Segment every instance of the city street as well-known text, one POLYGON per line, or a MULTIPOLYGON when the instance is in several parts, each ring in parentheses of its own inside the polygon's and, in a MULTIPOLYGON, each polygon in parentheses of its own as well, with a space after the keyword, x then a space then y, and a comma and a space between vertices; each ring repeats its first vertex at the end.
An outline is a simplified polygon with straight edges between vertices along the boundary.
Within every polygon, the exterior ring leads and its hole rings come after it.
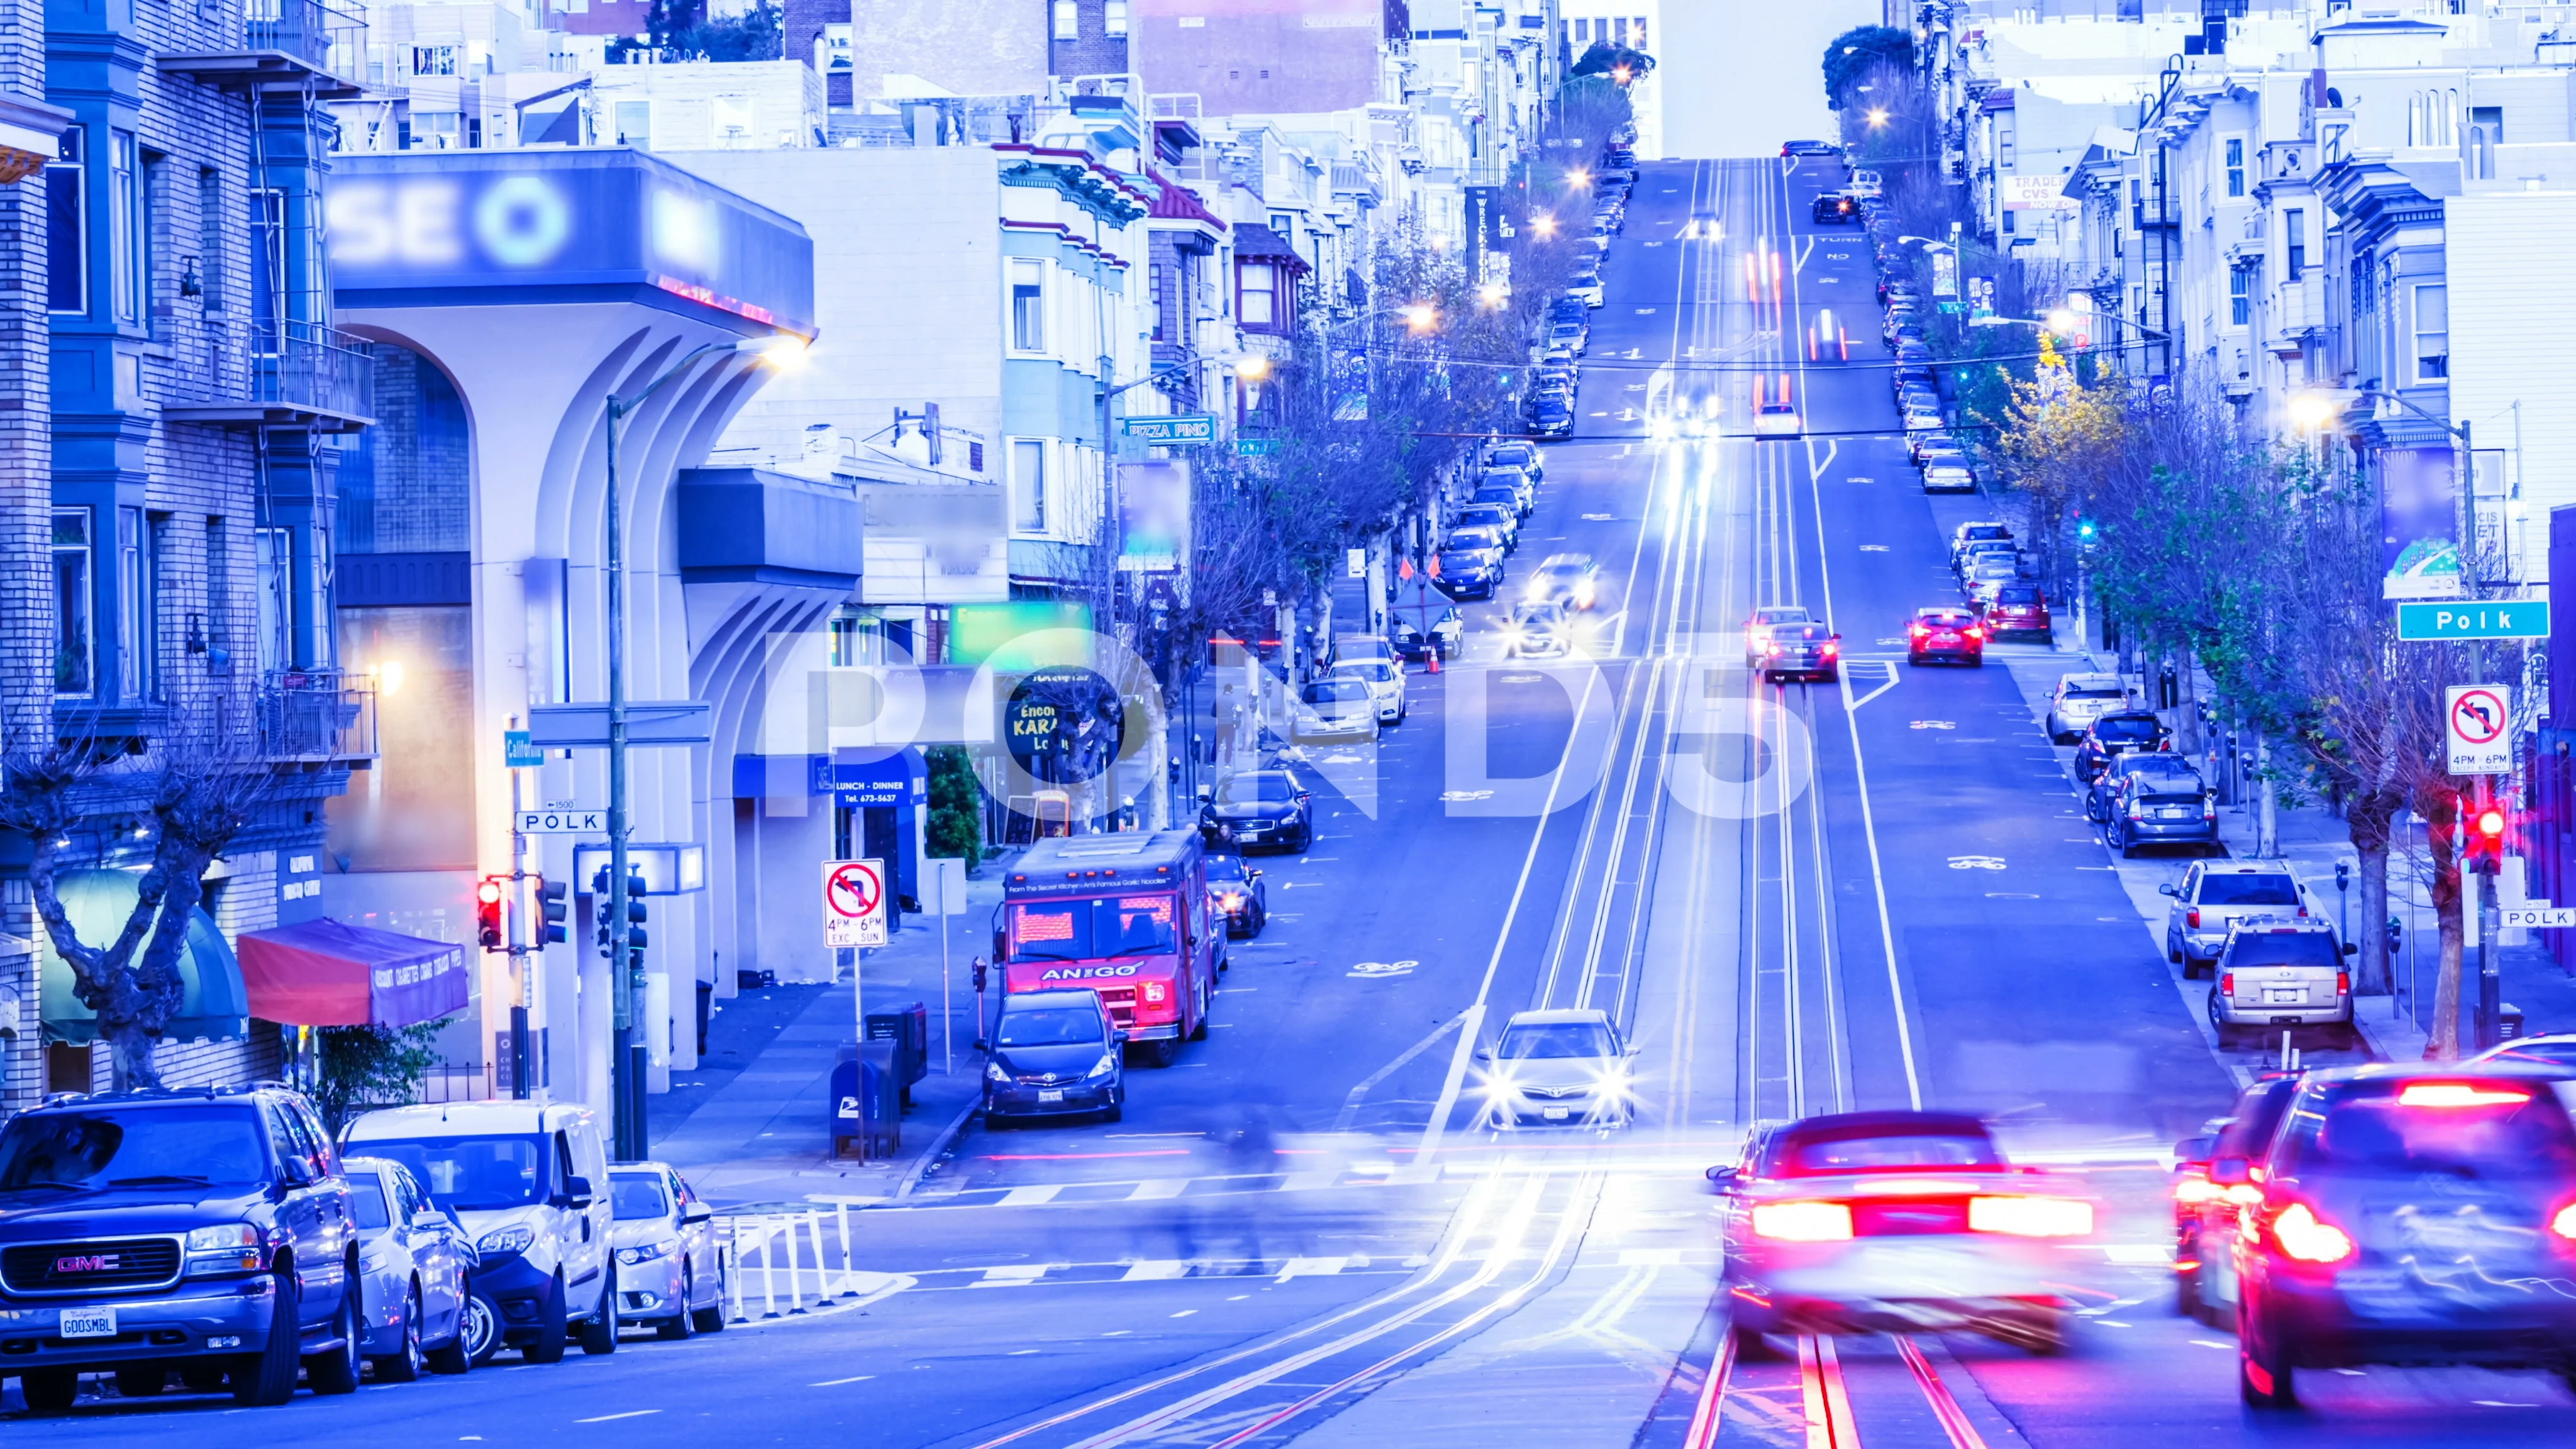
POLYGON ((2556 1442, 2571 1400, 2544 1375, 2376 1368, 2314 1377, 2306 1411, 2255 1422, 2237 1405, 2233 1341, 2173 1313, 2161 1151, 2225 1108, 2239 1077, 2212 1050, 2012 677, 2049 646, 1999 644, 1982 670, 1905 665, 1905 615, 1955 596, 1944 537, 1970 506, 1927 502, 1895 434, 1863 233, 1806 221, 1836 162, 1646 163, 1595 319, 1573 440, 1555 444, 1514 575, 1547 553, 1589 553, 1606 581, 1573 663, 1504 660, 1493 640, 1505 602, 1469 606, 1467 649, 1440 675, 1411 674, 1411 717, 1362 758, 1289 768, 1376 772, 1367 808, 1331 788, 1311 852, 1263 857, 1270 928, 1234 947, 1208 1034, 1167 1070, 1134 1069, 1124 1121, 965 1131, 911 1199, 854 1214, 859 1266, 896 1277, 864 1305, 783 1316, 687 1345, 631 1339, 613 1358, 519 1366, 249 1415, 189 1402, 106 1401, 42 1431, 52 1443, 125 1443, 176 1431, 207 1449, 327 1436, 393 1443, 1022 1445, 1684 1445, 1771 1443, 1900 1445, 2556 1442), (1724 1360, 1706 1168, 1755 1120, 1908 1106, 1982 1114, 2013 1153, 2080 1172, 2109 1207, 2098 1239, 2064 1249, 2064 1290, 2084 1305, 2059 1358, 1956 1335, 1846 1338, 1805 1366, 1724 1360), (1642 1048, 1634 1127, 1496 1133, 1481 1122, 1469 1050, 1516 1010, 1599 1006, 1642 1048), (1805 603, 1843 636, 1840 683, 1762 685, 1744 669, 1741 621, 1763 603, 1805 603), (1726 438, 1654 440, 1661 400, 1716 392, 1726 438), (1804 437, 1754 440, 1746 426, 1757 376, 1801 400, 1804 437), (1798 337, 1822 307, 1855 336, 1851 361, 1808 363, 1798 337), (1719 239, 1682 235, 1697 214, 1719 219, 1719 239))

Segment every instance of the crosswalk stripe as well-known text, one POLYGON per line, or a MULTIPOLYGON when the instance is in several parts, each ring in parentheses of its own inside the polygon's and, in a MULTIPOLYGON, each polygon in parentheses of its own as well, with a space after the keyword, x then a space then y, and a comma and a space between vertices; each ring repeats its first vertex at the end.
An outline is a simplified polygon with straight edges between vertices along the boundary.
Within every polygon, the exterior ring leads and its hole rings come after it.
POLYGON ((1120 1281, 1125 1282, 1178 1279, 1188 1275, 1192 1264, 1186 1260, 1141 1260, 1129 1266, 1120 1281))
POLYGON ((974 1287, 1003 1287, 1026 1286, 1042 1277, 1054 1265, 1044 1264, 1016 1264, 985 1267, 983 1277, 974 1287))
POLYGON ((1016 1187, 1005 1193, 996 1205, 1005 1206, 1038 1205, 1050 1202, 1067 1184, 1048 1184, 1016 1187))
POLYGON ((1151 1201, 1177 1198, 1186 1191, 1190 1180, 1181 1178, 1151 1180, 1139 1183, 1125 1201, 1134 1202, 1151 1201))
POLYGON ((1296 1277, 1330 1276, 1339 1274, 1351 1261, 1345 1256, 1327 1257, 1291 1257, 1274 1281, 1284 1283, 1296 1277))

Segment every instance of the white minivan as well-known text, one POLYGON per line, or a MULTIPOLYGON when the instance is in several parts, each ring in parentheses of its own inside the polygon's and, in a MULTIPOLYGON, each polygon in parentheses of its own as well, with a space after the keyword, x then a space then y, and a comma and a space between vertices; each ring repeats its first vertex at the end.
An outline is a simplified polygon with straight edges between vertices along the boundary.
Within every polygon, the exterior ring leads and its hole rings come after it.
POLYGON ((605 1146, 598 1118, 585 1106, 513 1101, 483 1101, 390 1108, 358 1116, 343 1132, 343 1151, 399 1161, 417 1178, 437 1206, 452 1213, 474 1238, 481 1265, 474 1272, 465 1333, 470 1355, 479 1364, 507 1343, 531 1363, 557 1363, 574 1333, 587 1354, 613 1353, 617 1341, 613 1214, 605 1146))

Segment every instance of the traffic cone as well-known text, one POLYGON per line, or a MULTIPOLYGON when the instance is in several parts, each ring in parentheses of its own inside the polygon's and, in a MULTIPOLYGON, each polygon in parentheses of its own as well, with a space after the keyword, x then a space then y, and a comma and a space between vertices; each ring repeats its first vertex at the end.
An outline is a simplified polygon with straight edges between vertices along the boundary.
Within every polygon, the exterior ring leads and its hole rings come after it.
POLYGON ((1428 656, 1428 673, 1434 675, 1441 673, 1441 653, 1439 647, 1435 641, 1430 644, 1427 652, 1428 656))

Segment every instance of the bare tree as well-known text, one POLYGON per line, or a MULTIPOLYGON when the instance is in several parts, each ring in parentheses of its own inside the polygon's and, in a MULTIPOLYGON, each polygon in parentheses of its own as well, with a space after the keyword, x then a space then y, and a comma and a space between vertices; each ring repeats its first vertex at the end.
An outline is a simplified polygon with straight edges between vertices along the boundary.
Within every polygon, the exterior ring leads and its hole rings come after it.
POLYGON ((167 736, 141 757, 110 750, 89 739, 65 739, 7 756, 7 786, 0 790, 0 826, 27 834, 33 844, 29 875, 38 915, 54 948, 73 971, 76 997, 95 1013, 99 1035, 111 1044, 116 1085, 123 1089, 161 1086, 155 1054, 159 1039, 182 1008, 185 983, 178 967, 192 921, 202 901, 204 872, 277 789, 276 766, 259 757, 248 732, 198 723, 174 711, 167 736), (61 897, 60 873, 103 820, 131 812, 148 814, 154 823, 151 860, 137 882, 137 902, 110 941, 84 942, 61 897))

